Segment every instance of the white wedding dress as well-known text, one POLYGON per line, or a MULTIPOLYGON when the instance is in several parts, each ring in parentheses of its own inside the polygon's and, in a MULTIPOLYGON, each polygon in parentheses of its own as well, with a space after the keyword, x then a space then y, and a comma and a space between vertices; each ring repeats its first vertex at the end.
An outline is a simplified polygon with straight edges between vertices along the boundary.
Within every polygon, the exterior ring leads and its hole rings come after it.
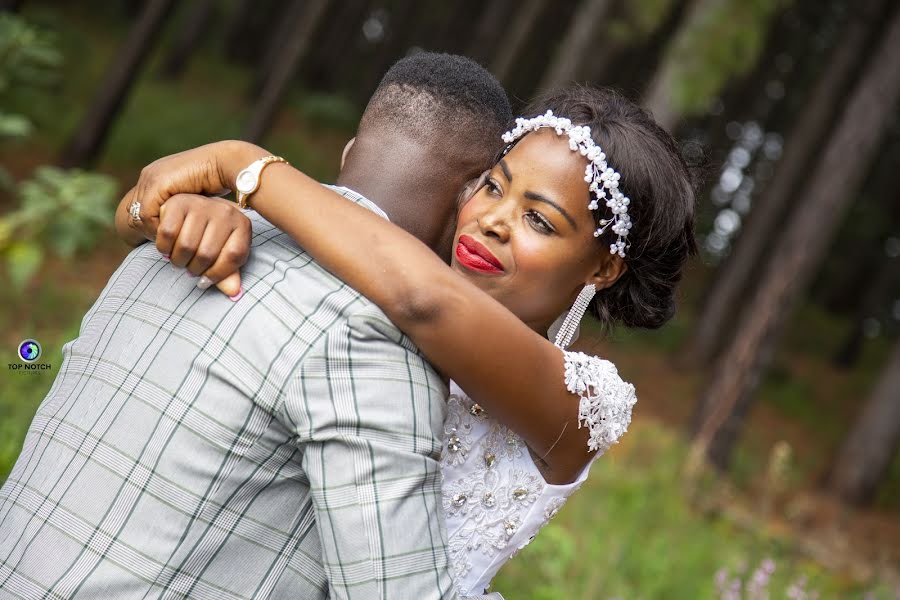
MULTIPOLYGON (((443 477, 442 500, 449 537, 449 556, 455 580, 463 597, 483 593, 501 566, 529 542, 588 477, 590 462, 573 482, 561 486, 547 483, 534 463, 522 438, 489 416, 452 381, 444 429, 441 465, 443 477)), ((596 451, 592 461, 604 453, 627 429, 636 399, 633 385, 622 380, 611 362, 581 353, 565 352, 565 384, 569 391, 581 397, 578 416, 579 426, 588 426, 590 437, 589 448, 596 451)))

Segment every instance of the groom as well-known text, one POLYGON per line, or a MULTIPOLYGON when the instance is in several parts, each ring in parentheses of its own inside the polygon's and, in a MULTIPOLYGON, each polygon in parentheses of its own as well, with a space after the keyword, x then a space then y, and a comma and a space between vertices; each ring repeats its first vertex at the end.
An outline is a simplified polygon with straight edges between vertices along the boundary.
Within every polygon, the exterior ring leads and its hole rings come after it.
MULTIPOLYGON (((448 566, 440 507, 439 436, 445 413, 446 385, 412 345, 376 307, 315 263, 300 247, 253 212, 252 255, 242 272, 246 295, 239 303, 199 289, 186 271, 171 267, 149 243, 131 252, 83 320, 79 337, 66 345, 60 373, 36 414, 20 456, 0 495, 0 597, 169 598, 290 598, 418 599, 455 597, 448 566)), ((452 232, 457 197, 466 183, 491 165, 500 136, 511 116, 506 95, 496 80, 471 60, 448 55, 420 54, 400 61, 388 72, 367 107, 338 183, 347 199, 378 210, 437 250, 452 232)), ((202 192, 231 185, 208 172, 202 192)))

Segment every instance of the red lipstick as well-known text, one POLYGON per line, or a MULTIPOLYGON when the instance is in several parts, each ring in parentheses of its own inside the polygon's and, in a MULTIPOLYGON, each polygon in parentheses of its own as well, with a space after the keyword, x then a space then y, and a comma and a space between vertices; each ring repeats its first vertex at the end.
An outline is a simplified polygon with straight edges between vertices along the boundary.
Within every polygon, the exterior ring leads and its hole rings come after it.
POLYGON ((495 256, 483 245, 470 236, 466 235, 461 235, 455 250, 456 257, 460 264, 469 269, 477 272, 489 274, 498 274, 503 273, 505 269, 499 259, 495 256))

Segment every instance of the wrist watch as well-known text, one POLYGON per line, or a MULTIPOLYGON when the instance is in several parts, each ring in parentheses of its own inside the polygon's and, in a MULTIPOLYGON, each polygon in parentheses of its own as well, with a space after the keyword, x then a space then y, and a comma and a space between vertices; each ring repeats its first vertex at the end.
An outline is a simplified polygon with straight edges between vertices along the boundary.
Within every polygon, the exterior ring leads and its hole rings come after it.
POLYGON ((265 167, 271 163, 280 162, 290 164, 284 158, 270 155, 256 160, 238 174, 236 178, 236 193, 238 206, 243 209, 249 208, 249 196, 253 194, 259 187, 261 174, 265 167))

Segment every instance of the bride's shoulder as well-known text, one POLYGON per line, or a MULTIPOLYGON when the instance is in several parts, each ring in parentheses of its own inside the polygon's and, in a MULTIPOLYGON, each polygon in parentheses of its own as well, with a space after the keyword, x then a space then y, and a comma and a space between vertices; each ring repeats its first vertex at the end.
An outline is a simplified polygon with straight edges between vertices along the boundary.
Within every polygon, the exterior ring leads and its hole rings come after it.
POLYGON ((630 422, 632 410, 637 400, 634 385, 622 379, 616 367, 611 361, 580 352, 565 351, 565 385, 570 392, 580 397, 578 418, 580 427, 586 425, 590 434, 588 447, 601 455, 625 433, 630 422))

